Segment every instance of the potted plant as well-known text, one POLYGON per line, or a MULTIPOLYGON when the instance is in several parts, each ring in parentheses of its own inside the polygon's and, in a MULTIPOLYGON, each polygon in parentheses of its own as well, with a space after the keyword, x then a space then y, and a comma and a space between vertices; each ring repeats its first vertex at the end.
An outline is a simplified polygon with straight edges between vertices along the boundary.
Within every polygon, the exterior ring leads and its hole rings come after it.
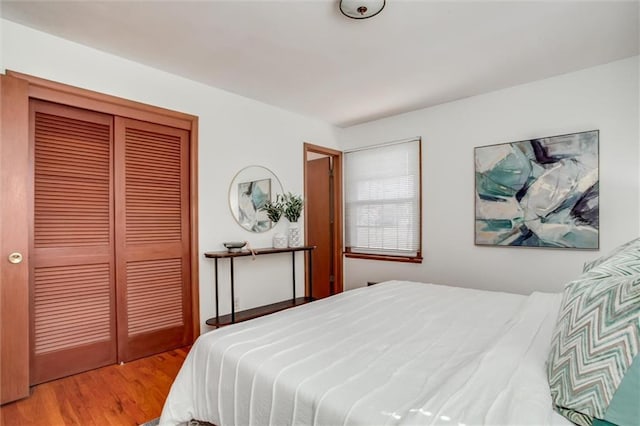
POLYGON ((297 222, 300 217, 304 204, 301 196, 292 194, 290 191, 282 197, 283 209, 282 214, 290 223, 288 233, 289 243, 289 247, 298 247, 302 245, 299 226, 298 226, 297 222))
MULTIPOLYGON (((283 214, 284 208, 284 196, 281 194, 277 194, 276 199, 268 201, 259 209, 266 212, 267 216, 273 223, 274 228, 281 218, 283 214)), ((286 248, 288 243, 287 236, 277 231, 273 236, 273 248, 286 248)))
POLYGON ((274 226, 278 223, 283 213, 283 203, 282 201, 283 197, 281 194, 277 194, 275 201, 270 200, 266 201, 260 209, 261 210, 266 212, 268 218, 273 222, 274 226))
POLYGON ((299 195, 295 195, 289 192, 282 197, 283 203, 283 211, 282 213, 285 217, 290 223, 296 223, 300 217, 303 206, 303 198, 299 195))

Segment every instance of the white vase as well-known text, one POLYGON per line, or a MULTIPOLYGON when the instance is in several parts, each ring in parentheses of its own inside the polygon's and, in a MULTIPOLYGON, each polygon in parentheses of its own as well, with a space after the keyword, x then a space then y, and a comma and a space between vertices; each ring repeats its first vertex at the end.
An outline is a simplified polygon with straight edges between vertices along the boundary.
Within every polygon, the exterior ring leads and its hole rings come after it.
POLYGON ((288 243, 289 247, 299 247, 302 245, 302 241, 300 233, 300 229, 297 222, 293 222, 289 224, 288 233, 288 243))
POLYGON ((288 239, 286 235, 278 232, 274 234, 273 239, 273 248, 287 248, 288 246, 288 239))

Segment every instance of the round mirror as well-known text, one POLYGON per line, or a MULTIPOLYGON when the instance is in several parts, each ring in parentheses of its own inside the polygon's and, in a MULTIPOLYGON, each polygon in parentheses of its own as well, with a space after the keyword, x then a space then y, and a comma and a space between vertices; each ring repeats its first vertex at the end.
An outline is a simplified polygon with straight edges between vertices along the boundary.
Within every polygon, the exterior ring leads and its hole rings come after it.
POLYGON ((248 166, 239 171, 232 180, 229 190, 229 203, 232 214, 239 225, 249 231, 258 233, 267 231, 276 225, 268 217, 265 211, 260 210, 267 201, 275 201, 277 194, 283 194, 283 189, 281 183, 275 174, 267 168, 260 166, 248 166))

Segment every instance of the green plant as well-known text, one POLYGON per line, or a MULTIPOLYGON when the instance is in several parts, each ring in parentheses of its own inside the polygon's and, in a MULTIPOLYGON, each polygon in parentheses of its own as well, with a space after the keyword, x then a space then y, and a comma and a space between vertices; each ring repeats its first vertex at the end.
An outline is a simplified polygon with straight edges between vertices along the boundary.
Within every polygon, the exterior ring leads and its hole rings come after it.
POLYGON ((282 213, 287 220, 292 223, 297 222, 301 214, 303 207, 303 198, 299 195, 295 195, 289 192, 282 197, 283 205, 283 211, 282 213))
POLYGON ((270 200, 264 203, 264 204, 259 210, 266 212, 268 217, 274 224, 278 222, 283 214, 284 206, 284 198, 281 194, 277 194, 275 201, 270 200))

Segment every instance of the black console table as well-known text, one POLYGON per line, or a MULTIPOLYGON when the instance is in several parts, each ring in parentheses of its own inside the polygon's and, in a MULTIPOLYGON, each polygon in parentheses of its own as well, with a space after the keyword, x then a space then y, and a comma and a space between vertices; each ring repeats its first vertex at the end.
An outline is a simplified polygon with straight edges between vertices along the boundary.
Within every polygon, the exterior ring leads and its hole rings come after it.
POLYGON ((315 246, 302 246, 278 249, 274 248, 266 248, 254 249, 253 253, 248 250, 243 250, 238 252, 220 251, 203 253, 205 257, 214 259, 215 263, 215 297, 216 317, 208 319, 205 324, 217 327, 243 321, 296 306, 304 304, 312 301, 312 260, 311 251, 315 249, 315 246), (293 298, 291 299, 235 313, 234 258, 239 257, 254 256, 289 252, 292 254, 292 260, 293 298), (218 286, 218 259, 230 259, 231 312, 231 314, 220 316, 218 303, 219 299, 218 286), (296 297, 296 287, 295 256, 297 251, 304 251, 309 252, 307 259, 309 282, 309 297, 296 297))

